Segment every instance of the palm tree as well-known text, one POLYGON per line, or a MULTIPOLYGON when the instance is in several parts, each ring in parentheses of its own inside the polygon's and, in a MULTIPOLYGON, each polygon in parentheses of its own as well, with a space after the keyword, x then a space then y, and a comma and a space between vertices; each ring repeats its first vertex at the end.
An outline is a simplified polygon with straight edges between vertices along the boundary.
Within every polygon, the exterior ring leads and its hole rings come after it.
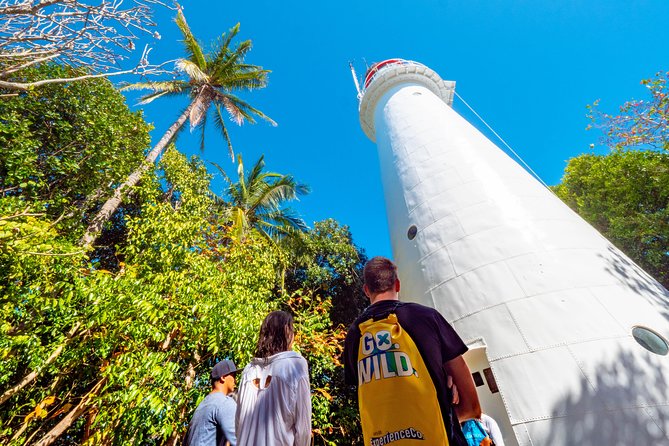
POLYGON ((263 172, 265 156, 261 156, 249 172, 245 174, 241 155, 238 155, 238 167, 237 171, 239 180, 235 182, 231 181, 220 166, 214 164, 221 173, 228 185, 226 193, 229 200, 224 202, 224 208, 233 227, 233 232, 239 239, 243 239, 248 232, 253 229, 257 230, 268 239, 275 242, 281 239, 285 236, 306 230, 306 224, 289 208, 285 208, 284 204, 310 192, 309 187, 303 184, 297 183, 292 176, 271 172, 263 172))
POLYGON ((215 49, 206 55, 193 35, 181 10, 177 14, 176 22, 182 34, 187 57, 178 60, 176 65, 188 78, 169 81, 137 83, 125 86, 123 90, 151 90, 141 98, 140 104, 147 104, 158 98, 165 96, 187 96, 191 99, 189 104, 158 142, 148 153, 144 161, 114 192, 113 196, 107 200, 90 223, 80 242, 85 246, 92 245, 102 228, 118 208, 127 190, 137 184, 146 171, 154 167, 156 161, 186 122, 190 122, 191 132, 194 128, 201 132, 200 146, 204 150, 204 132, 209 112, 213 112, 214 123, 225 139, 231 156, 234 160, 232 145, 226 127, 222 109, 226 111, 232 121, 239 125, 246 121, 254 124, 256 116, 275 124, 271 119, 232 93, 244 89, 254 90, 265 87, 269 71, 255 65, 250 65, 243 62, 245 56, 251 48, 251 41, 247 40, 237 44, 233 50, 230 46, 232 41, 239 31, 239 23, 228 32, 222 35, 215 49))

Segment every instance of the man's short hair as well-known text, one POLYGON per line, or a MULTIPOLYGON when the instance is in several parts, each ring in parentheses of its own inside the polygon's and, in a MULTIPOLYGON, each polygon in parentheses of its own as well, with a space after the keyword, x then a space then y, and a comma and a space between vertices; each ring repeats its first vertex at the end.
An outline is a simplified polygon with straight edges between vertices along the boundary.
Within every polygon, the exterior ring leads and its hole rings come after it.
POLYGON ((394 289, 395 283, 397 279, 397 267, 392 261, 384 257, 378 256, 371 259, 365 264, 363 272, 364 279, 364 283, 371 294, 379 294, 394 289))

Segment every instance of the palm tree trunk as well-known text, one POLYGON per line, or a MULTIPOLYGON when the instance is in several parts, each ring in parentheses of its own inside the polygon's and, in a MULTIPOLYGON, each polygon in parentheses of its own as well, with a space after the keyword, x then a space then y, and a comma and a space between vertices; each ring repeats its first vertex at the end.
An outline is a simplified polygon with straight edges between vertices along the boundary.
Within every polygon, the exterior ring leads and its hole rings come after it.
POLYGON ((95 241, 99 235, 104 225, 111 217, 119 207, 127 190, 136 185, 140 180, 146 171, 153 167, 156 161, 163 152, 176 133, 183 125, 189 117, 191 110, 197 101, 193 100, 179 117, 169 128, 159 141, 147 155, 141 165, 133 172, 128 177, 125 182, 118 186, 114 192, 113 196, 107 200, 90 223, 80 241, 81 246, 91 246, 95 241))

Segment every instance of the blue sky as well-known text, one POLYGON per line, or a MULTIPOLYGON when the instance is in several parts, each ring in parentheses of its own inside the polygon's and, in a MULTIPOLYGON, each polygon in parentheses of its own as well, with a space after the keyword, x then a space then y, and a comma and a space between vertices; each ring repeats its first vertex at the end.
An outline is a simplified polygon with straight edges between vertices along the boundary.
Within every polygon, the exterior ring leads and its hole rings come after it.
MULTIPOLYGON (((640 81, 661 70, 669 70, 669 0, 646 1, 535 1, 456 1, 280 2, 221 2, 185 0, 181 3, 192 30, 206 47, 224 31, 240 21, 240 39, 252 39, 254 46, 246 61, 272 70, 267 89, 240 95, 278 122, 277 128, 267 124, 228 126, 235 149, 249 167, 263 153, 269 170, 292 175, 312 188, 312 193, 293 205, 308 223, 332 217, 351 228, 355 242, 371 255, 391 255, 376 149, 360 129, 356 94, 347 62, 352 61, 362 77, 366 64, 397 57, 419 61, 437 71, 444 79, 457 81, 456 90, 549 185, 559 182, 568 159, 591 149, 604 154, 596 132, 587 131, 586 105, 600 98, 603 111, 615 111, 625 100, 645 97, 640 81)), ((183 55, 172 13, 164 10, 157 17, 162 40, 153 43, 152 62, 174 59, 183 55)), ((162 99, 144 107, 146 118, 156 126, 152 137, 156 142, 188 100, 162 99)), ((219 163, 232 176, 237 167, 230 161, 224 141, 211 126, 203 159, 219 163)), ((187 154, 200 154, 198 138, 185 131, 178 141, 178 148, 187 154)), ((457 98, 453 107, 486 134, 490 135, 457 98)), ((213 183, 214 190, 223 186, 220 179, 213 183)))

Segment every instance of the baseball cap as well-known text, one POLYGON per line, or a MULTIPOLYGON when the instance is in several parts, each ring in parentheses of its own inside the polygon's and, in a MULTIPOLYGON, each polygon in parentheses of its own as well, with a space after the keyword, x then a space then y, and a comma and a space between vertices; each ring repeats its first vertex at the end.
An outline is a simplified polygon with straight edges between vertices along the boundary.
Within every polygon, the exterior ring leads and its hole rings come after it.
POLYGON ((211 379, 215 381, 229 374, 237 372, 237 369, 233 361, 227 359, 219 362, 214 366, 211 372, 211 379))

